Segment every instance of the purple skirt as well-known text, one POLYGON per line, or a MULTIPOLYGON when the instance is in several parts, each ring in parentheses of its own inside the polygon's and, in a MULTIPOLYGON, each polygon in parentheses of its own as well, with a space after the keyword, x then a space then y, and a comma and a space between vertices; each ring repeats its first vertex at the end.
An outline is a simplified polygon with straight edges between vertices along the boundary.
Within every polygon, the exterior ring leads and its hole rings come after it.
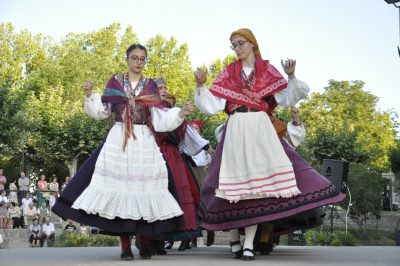
MULTIPOLYGON (((245 200, 235 203, 231 203, 227 200, 219 198, 215 196, 215 189, 218 188, 219 180, 219 173, 221 162, 223 146, 225 136, 225 132, 213 156, 211 164, 201 190, 201 199, 199 213, 201 220, 201 226, 209 230, 225 230, 244 227, 265 222, 278 222, 283 221, 282 224, 291 225, 291 230, 297 227, 292 223, 304 217, 308 217, 314 213, 321 213, 314 210, 317 208, 325 205, 337 203, 343 200, 346 197, 336 189, 333 184, 315 170, 291 147, 283 140, 280 140, 288 157, 292 163, 295 174, 297 185, 302 194, 289 198, 268 198, 245 200)), ((321 221, 320 217, 316 217, 317 224, 321 221)), ((299 228, 304 227, 299 224, 299 228)))
MULTIPOLYGON (((100 215, 88 214, 82 210, 73 209, 72 206, 74 202, 89 185, 94 171, 97 159, 103 145, 102 143, 85 162, 79 169, 61 194, 54 206, 53 205, 52 211, 65 220, 70 219, 79 223, 97 227, 100 229, 102 234, 119 235, 131 235, 154 236, 161 234, 179 230, 183 223, 183 219, 182 216, 173 218, 166 220, 149 223, 143 220, 136 220, 116 218, 117 219, 109 219, 98 216, 100 215)), ((178 200, 173 180, 172 180, 169 168, 168 167, 169 190, 176 200, 178 200)))

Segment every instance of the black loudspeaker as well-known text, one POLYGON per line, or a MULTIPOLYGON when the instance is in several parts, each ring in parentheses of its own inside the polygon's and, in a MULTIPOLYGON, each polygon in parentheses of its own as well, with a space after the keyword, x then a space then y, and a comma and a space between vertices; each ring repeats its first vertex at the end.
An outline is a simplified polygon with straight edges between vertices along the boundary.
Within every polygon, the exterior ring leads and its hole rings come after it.
POLYGON ((323 175, 331 181, 337 189, 337 190, 343 192, 341 193, 346 193, 346 187, 348 178, 349 162, 340 160, 324 159, 323 160, 323 175))

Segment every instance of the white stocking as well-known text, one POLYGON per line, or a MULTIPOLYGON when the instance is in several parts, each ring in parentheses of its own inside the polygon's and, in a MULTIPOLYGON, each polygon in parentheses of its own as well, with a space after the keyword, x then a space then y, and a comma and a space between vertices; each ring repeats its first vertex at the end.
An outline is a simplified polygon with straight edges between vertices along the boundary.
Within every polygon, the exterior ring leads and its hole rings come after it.
MULTIPOLYGON (((230 232, 230 242, 240 241, 239 232, 238 234, 238 229, 232 229, 228 232, 230 232)), ((241 249, 241 245, 239 244, 237 245, 233 245, 231 248, 232 252, 236 252, 240 250, 241 249)))
MULTIPOLYGON (((245 230, 245 234, 244 249, 249 248, 247 249, 253 250, 253 243, 257 228, 257 225, 251 225, 253 226, 246 227, 245 230)), ((243 255, 248 256, 254 256, 254 254, 248 251, 244 251, 243 255)))

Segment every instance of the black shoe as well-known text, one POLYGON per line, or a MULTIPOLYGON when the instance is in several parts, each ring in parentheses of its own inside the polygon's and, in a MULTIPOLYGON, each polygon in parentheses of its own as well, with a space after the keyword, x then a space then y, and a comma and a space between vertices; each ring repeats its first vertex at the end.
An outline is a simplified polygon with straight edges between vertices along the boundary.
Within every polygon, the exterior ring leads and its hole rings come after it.
POLYGON ((242 256, 242 260, 248 261, 253 260, 255 260, 255 254, 253 250, 246 248, 243 250, 243 254, 245 251, 251 252, 253 255, 253 256, 244 255, 242 256))
POLYGON ((134 256, 131 250, 125 250, 127 251, 122 251, 120 258, 122 260, 133 260, 134 258, 134 256))
POLYGON ((151 259, 152 253, 151 249, 147 247, 143 248, 142 247, 139 251, 140 258, 143 259, 151 259))
MULTIPOLYGON (((235 252, 232 251, 233 255, 234 253, 234 257, 235 259, 239 259, 241 258, 243 253, 243 249, 241 247, 241 249, 235 252)), ((233 241, 235 242, 230 242, 231 250, 233 246, 237 245, 241 245, 240 241, 233 241)))
POLYGON ((167 253, 164 248, 164 241, 160 240, 155 240, 154 243, 154 253, 157 255, 166 255, 167 253))
POLYGON ((260 255, 269 255, 270 251, 273 251, 271 250, 270 249, 270 244, 265 242, 260 242, 258 245, 258 250, 260 253, 260 255))
POLYGON ((207 229, 207 237, 206 246, 212 246, 214 243, 215 239, 215 235, 214 231, 208 231, 207 229))
POLYGON ((185 240, 181 241, 181 243, 178 249, 179 251, 183 251, 187 249, 191 249, 190 242, 190 240, 185 240))
POLYGON ((172 249, 172 248, 174 244, 174 242, 173 241, 169 241, 165 244, 164 249, 172 249))

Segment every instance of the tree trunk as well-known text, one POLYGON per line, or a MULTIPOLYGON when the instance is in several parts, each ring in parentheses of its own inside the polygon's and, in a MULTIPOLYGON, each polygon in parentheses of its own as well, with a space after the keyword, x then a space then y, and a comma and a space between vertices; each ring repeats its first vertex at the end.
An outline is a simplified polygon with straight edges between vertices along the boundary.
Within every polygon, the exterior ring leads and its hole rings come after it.
POLYGON ((69 174, 71 178, 74 176, 77 170, 77 167, 79 156, 84 153, 81 151, 71 160, 66 160, 65 163, 69 170, 69 174))

